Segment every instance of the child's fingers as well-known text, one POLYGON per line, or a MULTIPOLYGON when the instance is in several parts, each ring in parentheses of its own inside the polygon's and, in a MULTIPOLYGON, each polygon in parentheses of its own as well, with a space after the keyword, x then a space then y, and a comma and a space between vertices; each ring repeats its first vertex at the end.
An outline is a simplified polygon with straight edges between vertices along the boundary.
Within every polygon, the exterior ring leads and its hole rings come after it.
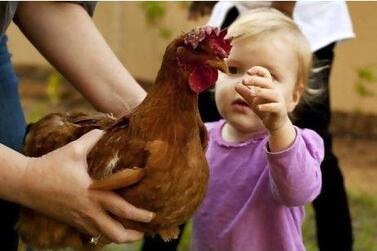
POLYGON ((265 101, 270 102, 259 96, 258 97, 251 93, 249 88, 244 85, 240 84, 238 84, 235 88, 238 93, 239 93, 241 97, 243 97, 248 104, 249 104, 251 109, 258 113, 259 112, 265 112, 278 113, 280 112, 282 108, 281 109, 282 104, 280 102, 272 101, 272 103, 264 103, 267 102, 265 101))
POLYGON ((247 86, 255 86, 263 88, 271 89, 273 88, 273 84, 272 81, 262 77, 253 75, 255 76, 253 76, 249 77, 242 80, 242 84, 246 85, 247 86))
POLYGON ((274 90, 273 89, 269 89, 252 86, 249 87, 249 92, 252 97, 256 97, 272 102, 279 102, 279 97, 278 93, 274 90))
POLYGON ((250 75, 257 75, 264 78, 271 79, 272 79, 272 77, 270 73, 266 68, 259 66, 255 66, 253 67, 246 72, 250 75))
POLYGON ((278 95, 274 94, 270 89, 266 89, 255 87, 253 87, 249 88, 242 84, 238 84, 235 88, 238 94, 249 104, 250 108, 255 109, 254 107, 259 104, 269 102, 279 103, 278 99, 278 95), (253 90, 255 89, 260 89, 257 91, 253 90))
POLYGON ((235 90, 239 93, 242 98, 244 98, 247 103, 251 106, 253 102, 254 96, 250 93, 250 89, 246 86, 240 83, 236 85, 235 90))
POLYGON ((266 104, 261 104, 257 105, 257 110, 261 112, 278 113, 281 111, 281 104, 279 103, 264 103, 266 104))

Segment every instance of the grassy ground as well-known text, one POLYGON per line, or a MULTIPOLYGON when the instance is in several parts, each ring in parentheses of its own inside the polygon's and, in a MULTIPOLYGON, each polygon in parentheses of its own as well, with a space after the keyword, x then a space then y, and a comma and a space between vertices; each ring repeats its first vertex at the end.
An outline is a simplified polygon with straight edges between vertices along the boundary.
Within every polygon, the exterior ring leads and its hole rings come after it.
MULTIPOLYGON (((354 248, 355 251, 372 251, 377 250, 377 200, 376 195, 372 195, 364 192, 355 192, 349 191, 349 201, 351 209, 351 213, 353 222, 354 235, 355 239, 354 248)), ((306 206, 306 220, 303 227, 304 242, 307 249, 307 251, 318 251, 316 241, 314 215, 312 206, 306 206)), ((135 251, 140 250, 141 243, 138 242, 131 245, 115 245, 109 246, 103 251, 135 251)), ((190 245, 191 223, 186 228, 181 242, 179 247, 179 251, 190 251, 190 245)))
MULTIPOLYGON (((377 250, 377 218, 375 217, 377 214, 377 198, 368 194, 364 193, 357 193, 349 192, 349 199, 353 224, 354 235, 355 241, 354 246, 354 250, 361 251, 370 251, 377 250)), ((304 242, 307 249, 307 251, 314 251, 318 250, 316 243, 315 228, 314 217, 313 210, 311 206, 306 206, 306 220, 303 227, 304 242)))
MULTIPOLYGON (((345 178, 345 183, 348 191, 354 231, 355 240, 354 251, 372 251, 377 250, 377 187, 375 184, 377 180, 377 140, 337 137, 334 141, 334 149, 340 160, 340 164, 345 178)), ((35 121, 43 115, 53 112, 78 110, 83 111, 91 111, 90 106, 85 102, 79 94, 66 85, 62 86, 59 83, 59 77, 55 75, 47 75, 42 71, 40 74, 31 79, 26 76, 21 74, 21 94, 23 107, 28 121, 35 121)), ((313 251, 317 250, 315 236, 315 230, 313 210, 311 206, 307 206, 307 214, 305 223, 303 227, 304 239, 308 251, 313 251)), ((109 245, 103 251, 135 251, 140 249, 141 242, 138 242, 131 245, 109 245)), ((189 225, 186 229, 179 248, 180 251, 189 251, 191 225, 189 225)))

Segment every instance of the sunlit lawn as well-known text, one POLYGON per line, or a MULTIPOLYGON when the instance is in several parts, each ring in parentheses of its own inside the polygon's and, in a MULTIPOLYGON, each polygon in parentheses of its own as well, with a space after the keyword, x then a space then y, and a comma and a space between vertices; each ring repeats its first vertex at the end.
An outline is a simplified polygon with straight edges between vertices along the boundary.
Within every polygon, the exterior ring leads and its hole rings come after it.
MULTIPOLYGON (((354 251, 372 251, 377 250, 377 196, 372 196, 368 194, 364 193, 353 193, 352 190, 349 194, 349 201, 350 205, 353 224, 354 238, 354 251)), ((313 251, 318 250, 316 244, 315 228, 314 217, 313 211, 311 206, 308 206, 306 209, 307 214, 305 223, 303 229, 304 238, 307 251, 313 251)))
MULTIPOLYGON (((349 199, 353 223, 355 243, 354 244, 354 250, 359 251, 373 251, 377 250, 377 196, 372 196, 366 193, 355 193, 351 191, 349 193, 349 199)), ((303 227, 304 240, 307 250, 308 251, 317 251, 315 231, 315 227, 313 210, 311 205, 306 207, 306 220, 303 227)), ((124 245, 117 246, 115 245, 106 247, 105 251, 135 251, 140 250, 141 243, 139 242, 132 245, 122 246, 124 245)), ((189 251, 190 242, 191 224, 189 224, 186 228, 181 242, 179 247, 179 251, 189 251)))

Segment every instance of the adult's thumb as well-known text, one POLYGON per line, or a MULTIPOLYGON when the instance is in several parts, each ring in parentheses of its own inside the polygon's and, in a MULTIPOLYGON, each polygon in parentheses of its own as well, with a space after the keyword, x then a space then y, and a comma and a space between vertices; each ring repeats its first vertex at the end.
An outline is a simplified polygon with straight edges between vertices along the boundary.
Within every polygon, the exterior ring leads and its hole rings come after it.
POLYGON ((99 129, 94 129, 85 134, 78 139, 77 138, 76 143, 80 145, 85 154, 87 155, 93 147, 104 134, 104 131, 99 129))

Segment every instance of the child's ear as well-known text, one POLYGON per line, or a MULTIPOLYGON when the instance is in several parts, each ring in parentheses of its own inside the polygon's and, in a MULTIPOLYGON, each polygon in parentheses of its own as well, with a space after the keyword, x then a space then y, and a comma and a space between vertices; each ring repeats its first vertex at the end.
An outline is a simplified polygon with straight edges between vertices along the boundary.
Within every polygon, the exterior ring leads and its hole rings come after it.
POLYGON ((297 84, 294 89, 292 94, 292 98, 289 104, 288 105, 288 111, 289 113, 293 111, 299 102, 302 94, 304 90, 304 85, 300 83, 301 84, 297 84))

